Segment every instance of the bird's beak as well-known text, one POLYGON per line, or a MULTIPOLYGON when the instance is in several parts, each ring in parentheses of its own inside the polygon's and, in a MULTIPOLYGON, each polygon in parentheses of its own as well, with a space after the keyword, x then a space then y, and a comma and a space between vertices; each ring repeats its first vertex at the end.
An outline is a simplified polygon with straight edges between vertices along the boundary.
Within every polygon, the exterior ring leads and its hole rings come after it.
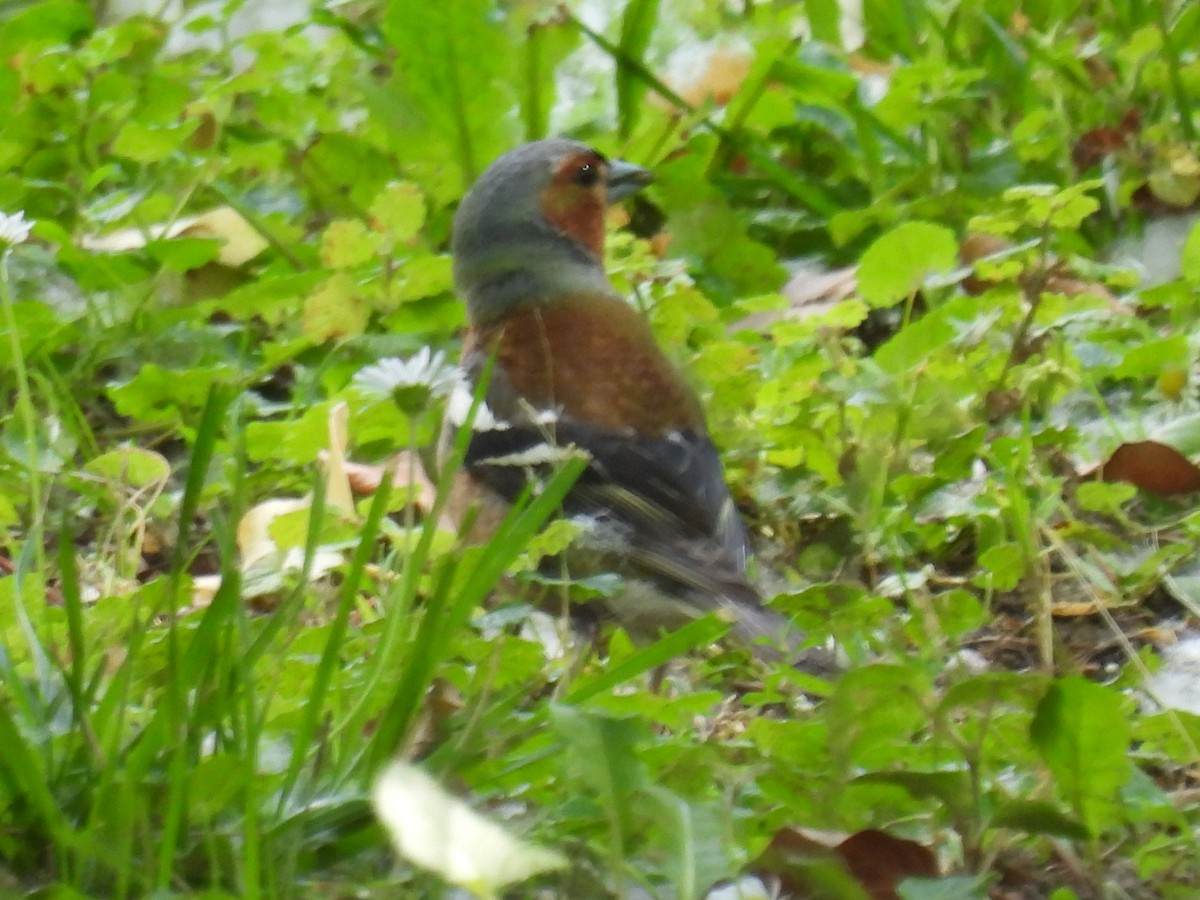
POLYGON ((608 164, 607 197, 609 203, 614 203, 633 195, 649 184, 655 179, 652 172, 640 166, 620 160, 610 160, 608 164))

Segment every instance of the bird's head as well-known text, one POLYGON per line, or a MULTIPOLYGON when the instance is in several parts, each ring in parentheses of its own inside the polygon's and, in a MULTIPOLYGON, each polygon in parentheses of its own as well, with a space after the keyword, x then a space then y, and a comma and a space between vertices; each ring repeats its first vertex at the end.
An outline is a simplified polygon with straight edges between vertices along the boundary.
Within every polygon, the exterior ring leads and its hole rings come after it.
POLYGON ((611 291, 602 266, 606 205, 631 195, 652 181, 652 173, 638 166, 606 158, 582 142, 557 138, 529 143, 500 157, 483 173, 461 203, 454 220, 452 243, 455 285, 466 300, 473 323, 496 318, 525 303, 545 302, 572 292, 611 291))

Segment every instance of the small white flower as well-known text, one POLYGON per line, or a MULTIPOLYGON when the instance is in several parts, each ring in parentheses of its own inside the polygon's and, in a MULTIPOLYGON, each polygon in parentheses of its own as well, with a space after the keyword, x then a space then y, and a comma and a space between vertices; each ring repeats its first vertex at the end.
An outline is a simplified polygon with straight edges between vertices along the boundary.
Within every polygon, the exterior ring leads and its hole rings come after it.
POLYGON ((418 353, 406 360, 395 357, 386 358, 359 371, 355 377, 355 382, 365 389, 386 395, 397 388, 419 386, 426 387, 439 398, 449 393, 464 377, 459 367, 445 363, 445 354, 441 351, 434 353, 427 347, 423 347, 418 353))
POLYGON ((467 803, 444 790, 436 781, 417 767, 397 761, 384 771, 373 790, 373 803, 377 815, 387 830, 399 854, 411 862, 434 872, 448 882, 463 888, 481 898, 496 898, 510 885, 547 871, 565 867, 568 861, 559 853, 519 840, 499 825, 475 812, 467 803))
POLYGON ((354 377, 354 384, 362 391, 391 399, 407 413, 414 414, 424 409, 432 399, 445 397, 466 378, 459 367, 446 362, 444 353, 440 351, 435 353, 425 346, 417 354, 406 360, 394 357, 383 359, 360 370, 354 377))
POLYGON ((28 237, 35 222, 24 218, 24 211, 20 211, 13 215, 0 213, 0 243, 6 243, 12 245, 23 243, 28 237))

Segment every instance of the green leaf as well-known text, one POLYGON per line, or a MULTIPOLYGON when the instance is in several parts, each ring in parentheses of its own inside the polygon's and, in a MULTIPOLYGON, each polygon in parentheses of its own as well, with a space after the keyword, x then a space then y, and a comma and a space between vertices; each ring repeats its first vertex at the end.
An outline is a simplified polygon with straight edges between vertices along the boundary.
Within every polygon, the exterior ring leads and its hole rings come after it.
POLYGON ((704 897, 709 888, 720 879, 733 874, 733 862, 727 853, 725 840, 726 814, 724 809, 715 805, 692 802, 661 785, 648 785, 641 794, 642 805, 648 805, 651 818, 659 827, 653 831, 657 851, 665 857, 665 867, 675 887, 675 895, 681 898, 704 897))
POLYGON ((828 716, 832 751, 845 765, 878 769, 887 766, 901 748, 910 745, 915 734, 928 726, 928 715, 923 701, 930 687, 924 675, 909 667, 877 664, 853 670, 839 679, 829 703, 828 716))
POLYGON ((487 164, 511 146, 516 133, 514 85, 518 82, 513 37, 489 0, 459 0, 443 3, 415 3, 410 0, 391 0, 381 26, 392 50, 393 76, 378 106, 396 135, 396 144, 408 166, 422 168, 428 185, 448 191, 461 190, 473 182, 487 164), (455 163, 459 177, 455 184, 446 179, 455 163))
POLYGON ((212 384, 229 376, 224 369, 197 367, 182 371, 168 370, 153 364, 146 364, 134 378, 122 385, 110 389, 109 393, 117 409, 121 414, 146 423, 162 423, 176 421, 191 421, 203 406, 212 384))
POLYGON ((392 182, 380 193, 370 208, 370 215, 374 226, 383 232, 394 243, 407 242, 416 235, 425 221, 426 209, 424 197, 419 187, 411 182, 392 182))
POLYGON ((975 580, 993 591, 1011 591, 1018 585, 1026 570, 1024 552, 1019 544, 1010 541, 994 545, 982 553, 977 560, 980 566, 987 574, 979 577, 975 580))
POLYGON ((254 422, 247 424, 245 432, 245 444, 247 454, 252 461, 278 460, 307 466, 316 460, 318 451, 325 448, 328 442, 329 416, 330 402, 310 406, 299 419, 287 422, 254 422))
POLYGON ((169 270, 177 272, 187 272, 198 268, 216 259, 220 253, 221 242, 214 239, 190 238, 174 238, 176 239, 150 241, 145 246, 146 253, 169 270))
POLYGON ((199 120, 193 119, 177 124, 148 123, 135 120, 127 122, 117 135, 110 148, 114 155, 143 163, 152 163, 164 160, 181 147, 199 125, 199 120))
MULTIPOLYGON (((395 290, 397 300, 406 301, 429 297, 450 292, 453 286, 452 261, 450 255, 419 255, 403 261, 399 273, 400 281, 395 290)), ((460 309, 462 304, 456 304, 460 309)))
POLYGON ((331 269, 343 269, 357 267, 378 258, 379 250, 379 237, 360 220, 354 219, 340 219, 328 224, 321 238, 320 255, 322 264, 331 269))
POLYGON ((851 783, 888 784, 900 787, 916 799, 934 798, 942 802, 957 820, 969 813, 971 800, 970 773, 964 768, 956 770, 936 771, 891 771, 866 773, 853 779, 851 783))
POLYGON ((1175 367, 1186 368, 1189 364, 1190 351, 1187 336, 1179 334, 1145 342, 1131 347, 1126 353, 1120 364, 1113 371, 1113 375, 1118 378, 1130 378, 1139 379, 1156 377, 1168 368, 1175 367))
POLYGON ((126 446, 100 455, 87 463, 86 470, 111 481, 132 487, 139 488, 153 484, 165 482, 170 473, 170 466, 163 456, 155 452, 136 447, 126 446))
POLYGON ((1129 755, 1130 726, 1122 710, 1120 696, 1112 689, 1073 675, 1052 684, 1040 703, 1031 726, 1032 741, 1055 777, 1059 793, 1083 822, 1091 835, 1096 836, 1119 821, 1121 789, 1128 783, 1131 771, 1129 755))
POLYGON ((618 48, 620 52, 616 59, 616 87, 619 136, 628 139, 636 126, 647 86, 645 80, 630 62, 641 64, 658 19, 659 0, 628 0, 621 21, 621 33, 618 48))
POLYGON ((900 225, 878 238, 864 253, 857 272, 859 293, 867 302, 876 307, 892 305, 911 296, 918 291, 929 276, 953 270, 957 264, 958 245, 953 233, 949 229, 927 222, 914 221, 900 225))
POLYGON ((1080 483, 1076 492, 1076 500, 1082 510, 1116 516, 1122 514, 1122 507, 1138 495, 1138 487, 1127 483, 1093 482, 1080 483))
POLYGON ((22 4, 27 8, 19 10, 19 4, 5 4, 9 7, 3 13, 3 26, 0 30, 0 51, 6 59, 16 52, 33 55, 43 48, 56 45, 68 45, 94 28, 93 14, 89 4, 70 0, 50 0, 46 2, 22 4))
POLYGON ((884 371, 893 374, 908 373, 920 369, 960 335, 962 321, 974 321, 974 313, 968 311, 976 305, 975 298, 967 296, 953 299, 912 322, 899 331, 876 351, 874 360, 884 371))
POLYGON ((989 820, 992 827, 1007 828, 1029 834, 1047 835, 1075 840, 1086 840, 1089 835, 1088 829, 1080 822, 1063 814, 1061 810, 1053 804, 1041 801, 1004 799, 998 802, 989 820))
POLYGON ((545 138, 549 130, 551 109, 556 96, 558 66, 580 42, 581 34, 565 17, 550 15, 543 19, 534 20, 527 25, 523 64, 523 89, 521 93, 521 108, 526 140, 545 138))
POLYGON ((718 286, 737 296, 776 290, 784 281, 784 272, 776 256, 769 248, 750 237, 740 214, 731 205, 726 195, 710 181, 707 170, 719 146, 713 135, 699 135, 690 141, 687 153, 682 153, 656 168, 656 191, 662 195, 673 210, 670 223, 672 255, 692 259, 706 267, 718 286))
POLYGON ((302 325, 305 336, 315 343, 363 333, 371 311, 351 277, 342 271, 331 277, 305 300, 302 315, 302 325))
POLYGON ((566 762, 571 772, 589 787, 605 811, 622 821, 629 815, 629 799, 634 791, 646 784, 646 775, 635 749, 647 736, 645 723, 638 719, 616 717, 576 707, 557 704, 550 708, 550 722, 567 749, 566 762))

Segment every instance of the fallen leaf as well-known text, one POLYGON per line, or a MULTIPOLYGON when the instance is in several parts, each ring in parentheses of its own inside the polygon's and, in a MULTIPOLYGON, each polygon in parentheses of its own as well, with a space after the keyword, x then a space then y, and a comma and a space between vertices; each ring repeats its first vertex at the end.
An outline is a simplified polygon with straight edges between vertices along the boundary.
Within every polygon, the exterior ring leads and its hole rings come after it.
POLYGON ((346 469, 347 462, 346 455, 348 440, 347 424, 349 415, 349 406, 344 402, 338 402, 330 409, 328 419, 328 432, 329 448, 319 456, 324 468, 325 478, 325 493, 327 505, 351 517, 355 516, 355 510, 352 489, 346 469))
POLYGON ((86 250, 115 253, 126 252, 143 248, 150 241, 183 237, 218 240, 222 243, 216 260, 223 266, 234 268, 242 265, 257 256, 270 245, 251 224, 232 207, 222 206, 196 215, 182 217, 169 224, 157 224, 144 228, 126 228, 104 235, 84 235, 79 243, 86 250))
POLYGON ((1095 601, 1070 601, 1054 603, 1051 608, 1051 616, 1058 618, 1072 618, 1093 615, 1101 609, 1100 604, 1095 601))
POLYGON ((1072 149, 1072 159, 1077 169, 1085 170, 1098 163, 1106 157, 1127 146, 1126 135, 1116 127, 1103 126, 1085 132, 1075 143, 1072 149))
POLYGON ((742 330, 765 331, 779 321, 800 321, 826 313, 839 303, 855 294, 857 288, 856 267, 847 267, 831 271, 824 271, 813 269, 800 269, 793 275, 780 291, 789 302, 786 308, 755 313, 733 323, 729 329, 732 334, 742 330))
POLYGON ((812 896, 816 890, 848 877, 863 888, 872 900, 900 900, 897 887, 906 877, 937 878, 939 873, 935 855, 926 847, 913 841, 894 837, 880 830, 868 829, 847 836, 808 829, 784 828, 779 830, 753 866, 754 872, 760 876, 777 878, 785 891, 799 897, 812 896))
POLYGON ((1105 481, 1120 481, 1133 484, 1139 488, 1161 496, 1168 496, 1200 490, 1200 469, 1177 450, 1157 441, 1147 440, 1120 445, 1101 466, 1098 477, 1105 481))
POLYGON ((900 882, 909 877, 936 878, 940 874, 934 854, 926 847, 913 841, 895 837, 874 828, 854 833, 838 846, 837 851, 855 878, 860 881, 872 900, 900 900, 897 888, 900 882))
POLYGON ((279 549, 269 532, 270 523, 281 515, 310 508, 311 504, 310 497, 302 498, 276 498, 265 501, 249 509, 242 517, 237 526, 236 538, 244 570, 275 553, 279 549))
POLYGON ((449 883, 465 889, 479 897, 498 897, 508 886, 545 872, 566 867, 569 861, 560 853, 520 840, 500 825, 475 812, 467 803, 447 791, 419 767, 397 761, 387 768, 376 783, 372 793, 373 804, 399 855, 410 862, 433 872, 449 883))

